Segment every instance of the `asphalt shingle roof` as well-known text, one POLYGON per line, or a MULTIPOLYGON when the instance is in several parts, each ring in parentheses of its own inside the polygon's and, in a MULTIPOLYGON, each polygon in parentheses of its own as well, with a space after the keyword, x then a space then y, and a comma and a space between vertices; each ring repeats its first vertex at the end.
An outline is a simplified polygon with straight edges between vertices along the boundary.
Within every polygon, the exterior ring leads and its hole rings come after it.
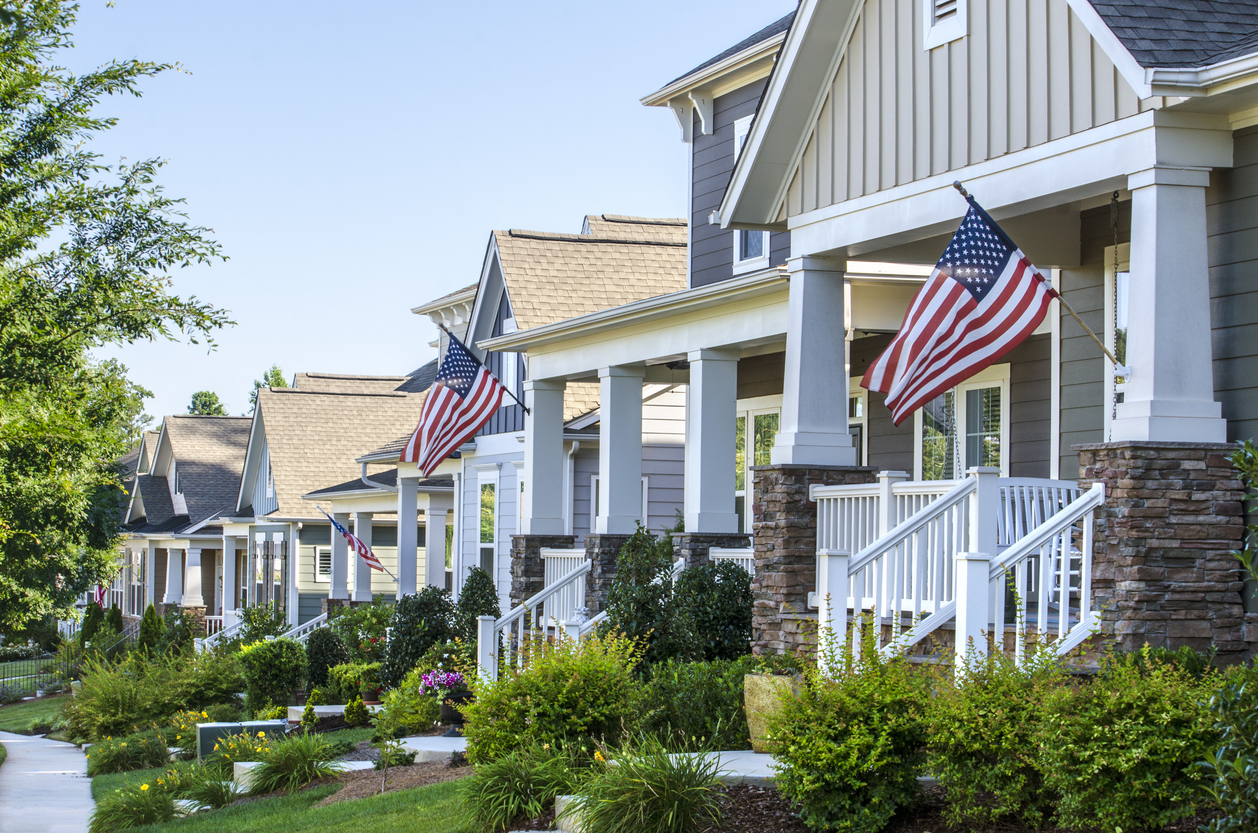
POLYGON ((294 378, 294 387, 308 391, 316 391, 358 393, 392 392, 409 381, 407 376, 379 376, 315 373, 297 373, 294 378))
POLYGON ((187 516, 175 516, 171 502, 168 484, 165 477, 146 474, 140 474, 137 479, 136 487, 142 500, 144 509, 144 521, 132 526, 130 531, 136 533, 168 531, 187 525, 187 516))
MULTIPOLYGON (((344 492, 353 492, 367 487, 357 478, 310 493, 312 496, 333 495, 344 492)), ((419 491, 423 492, 428 488, 449 489, 453 487, 453 478, 449 476, 441 476, 433 478, 421 479, 418 484, 419 491)), ((372 482, 385 487, 396 487, 398 470, 394 468, 383 472, 370 473, 369 478, 372 482)))
MULTIPOLYGON (((177 467, 179 483, 187 506, 190 523, 197 523, 216 516, 223 506, 233 503, 238 494, 240 481, 252 420, 247 417, 177 415, 165 417, 165 429, 177 467)), ((142 493, 147 511, 150 492, 146 489, 142 493)))
POLYGON ((1203 67, 1258 51, 1258 2, 1242 0, 1092 0, 1092 6, 1142 67, 1203 67))
POLYGON ((434 359, 408 374, 407 380, 395 390, 407 393, 420 393, 431 387, 436 378, 438 367, 438 359, 434 359))
POLYGON ((604 214, 605 215, 588 215, 585 219, 585 227, 591 237, 606 239, 623 239, 638 240, 646 242, 675 243, 679 235, 683 243, 687 232, 687 221, 683 218, 656 219, 604 214))
POLYGON ((747 49, 788 30, 795 16, 795 12, 791 12, 741 41, 669 82, 666 87, 737 54, 747 49))

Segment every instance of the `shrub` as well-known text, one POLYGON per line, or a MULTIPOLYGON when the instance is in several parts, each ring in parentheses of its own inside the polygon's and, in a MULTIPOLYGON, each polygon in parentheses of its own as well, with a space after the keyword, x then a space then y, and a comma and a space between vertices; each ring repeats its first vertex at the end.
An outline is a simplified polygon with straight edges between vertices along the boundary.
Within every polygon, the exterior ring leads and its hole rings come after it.
POLYGON ((485 833, 497 833, 508 829, 515 823, 539 816, 552 806, 557 795, 573 794, 584 779, 584 769, 575 755, 557 746, 527 743, 495 760, 476 767, 475 774, 460 783, 460 793, 467 818, 473 827, 485 833))
POLYGON ((1237 668, 1229 671, 1223 685, 1209 703, 1221 741, 1216 750, 1208 753, 1202 766, 1212 780, 1205 788, 1218 805, 1220 816, 1209 824, 1208 833, 1244 833, 1258 829, 1258 668, 1237 668))
POLYGON ((614 765, 601 765, 577 795, 570 812, 580 817, 582 830, 591 833, 684 833, 718 826, 722 818, 719 787, 719 757, 696 754, 671 755, 657 740, 645 739, 634 749, 615 755, 614 765))
POLYGON ((178 713, 170 720, 169 729, 165 734, 169 745, 177 746, 183 755, 190 756, 195 755, 197 742, 196 733, 196 727, 197 723, 213 722, 208 711, 182 711, 178 713))
POLYGON ((1207 702, 1217 681, 1215 673, 1199 679, 1176 665, 1146 664, 1146 674, 1133 662, 1110 663, 1092 684, 1057 688, 1046 701, 1037 737, 1046 789, 1056 793, 1056 823, 1066 827, 1100 827, 1111 830, 1162 826, 1195 813, 1193 797, 1201 789, 1205 774, 1197 765, 1219 741, 1207 702))
POLYGON ((94 641, 97 633, 104 622, 104 611, 98 604, 91 602, 86 605, 83 620, 79 632, 80 644, 86 647, 90 643, 94 641))
POLYGON ((141 784, 130 784, 98 799, 92 812, 89 829, 91 833, 109 833, 116 830, 128 829, 170 821, 175 815, 174 795, 158 788, 147 782, 141 784))
POLYGON ((702 748, 729 750, 750 749, 750 736, 744 708, 744 676, 759 670, 756 657, 746 656, 735 661, 689 662, 670 660, 655 667, 646 689, 644 729, 672 751, 684 751, 702 748))
POLYGON ((273 744, 271 738, 264 732, 259 732, 253 735, 245 732, 220 737, 211 751, 203 757, 201 763, 210 771, 222 777, 231 778, 235 763, 260 761, 264 759, 273 744))
POLYGON ((383 597, 377 597, 369 604, 337 608, 330 617, 328 627, 339 636, 350 655, 350 661, 376 662, 381 660, 384 652, 386 631, 394 614, 394 606, 383 597))
POLYGON ((280 792, 291 793, 316 779, 329 776, 340 772, 342 767, 334 762, 329 744, 318 734, 296 734, 288 737, 274 744, 266 753, 260 766, 252 771, 250 793, 257 794, 280 792))
POLYGON ((24 689, 19 685, 8 683, 0 683, 0 704, 6 704, 21 701, 25 695, 24 689))
POLYGON ((456 670, 470 673, 476 667, 475 640, 458 640, 435 644, 420 658, 415 667, 420 673, 436 670, 456 670))
POLYGON ((286 637, 253 643, 241 649, 241 660, 244 670, 248 703, 251 708, 256 708, 263 703, 271 702, 287 706, 293 691, 306 676, 306 656, 302 644, 286 637))
POLYGON ((306 704, 316 706, 324 706, 329 705, 326 697, 321 689, 316 687, 311 690, 307 697, 306 704))
POLYGON ((359 696, 364 681, 379 680, 381 663, 347 663, 336 666, 329 670, 326 694, 338 704, 348 703, 359 696))
POLYGON ((121 634, 124 628, 124 623, 122 610, 113 604, 105 614, 105 623, 109 625, 115 632, 121 634))
POLYGON ((145 732, 110 739, 93 744, 87 752, 87 773, 89 777, 105 774, 158 767, 170 762, 167 738, 163 732, 150 730, 145 732))
POLYGON ((385 720, 396 721, 397 725, 408 734, 416 734, 429 729, 439 720, 440 706, 436 698, 424 691, 421 671, 417 668, 408 674, 404 680, 393 690, 386 693, 383 700, 385 720))
POLYGON ((310 634, 306 643, 306 651, 309 683, 314 686, 325 686, 328 680, 328 669, 351 661, 350 654, 341 638, 329 628, 323 627, 317 629, 310 634))
POLYGON ((608 590, 606 603, 607 619, 599 631, 604 634, 617 633, 642 642, 646 647, 642 660, 648 667, 678 654, 680 645, 684 644, 676 630, 676 622, 671 610, 673 553, 671 536, 658 540, 639 523, 636 533, 626 541, 617 557, 617 572, 608 590))
POLYGON ((752 606, 751 576, 741 566, 729 561, 707 563, 684 570, 678 578, 673 589, 673 606, 678 628, 697 660, 733 660, 750 653, 752 606))
POLYGON ((470 571, 461 591, 456 607, 456 631, 463 640, 474 642, 477 636, 477 617, 483 615, 502 617, 498 593, 492 578, 485 570, 479 567, 473 567, 470 571))
POLYGON ((426 586, 417 594, 404 596, 395 606, 392 622, 392 636, 385 651, 380 681, 389 688, 395 687, 416 665, 421 657, 435 645, 447 642, 455 637, 456 611, 449 594, 444 588, 426 586))
POLYGON ((257 709, 253 714, 253 719, 256 721, 275 720, 287 717, 287 707, 282 705, 275 705, 268 700, 264 705, 257 709))
POLYGON ((642 701, 642 688, 634 673, 641 658, 641 648, 632 640, 618 636, 591 636, 578 642, 562 639, 555 643, 540 641, 531 645, 523 668, 507 667, 498 681, 474 680, 475 701, 462 707, 470 762, 478 764, 496 759, 524 741, 555 745, 588 738, 616 741, 632 725, 642 701))
MULTIPOLYGON (((872 639, 867 639, 860 661, 853 660, 849 647, 842 659, 842 669, 831 680, 813 669, 805 669, 804 683, 795 695, 784 697, 782 712, 770 723, 779 791, 799 808, 802 819, 812 828, 869 833, 881 830, 901 807, 911 804, 915 799, 926 737, 925 710, 928 686, 903 659, 882 660, 872 639)), ((865 628, 872 638, 876 629, 865 628)))
POLYGON ((193 648, 193 641, 196 636, 191 615, 181 609, 174 609, 167 611, 163 621, 164 628, 158 642, 157 652, 167 655, 188 653, 193 648))
POLYGON ((266 604, 244 607, 241 611, 241 626, 236 639, 243 645, 265 640, 267 636, 278 637, 289 631, 289 627, 285 613, 272 602, 266 604))
POLYGON ((345 707, 344 716, 347 725, 354 727, 365 726, 370 720, 370 715, 360 696, 349 702, 345 707))
POLYGON ((219 809, 233 803, 242 796, 242 791, 234 780, 223 778, 207 771, 205 777, 199 778, 187 786, 183 791, 184 797, 195 801, 212 809, 219 809))
POLYGON ((1113 662, 1131 665, 1143 675, 1149 673, 1150 669, 1156 666, 1174 665, 1193 677, 1202 677, 1212 672, 1212 662, 1216 652, 1213 647, 1207 652, 1199 652, 1186 645, 1176 650, 1160 646, 1152 646, 1146 643, 1141 649, 1128 652, 1118 652, 1111 658, 1113 662))
POLYGON ((142 618, 137 641, 136 648, 148 652, 156 652, 163 630, 163 625, 153 604, 149 604, 145 610, 142 618))
POLYGON ((314 704, 308 701, 303 710, 300 722, 300 726, 306 733, 310 733, 316 729, 318 722, 318 718, 315 712, 315 708, 314 704))
POLYGON ((1033 659, 1024 670, 1000 653, 982 662, 970 662, 964 682, 956 682, 951 674, 943 675, 929 709, 929 767, 946 791, 946 816, 953 825, 991 823, 1003 817, 1015 817, 1036 828, 1051 814, 1054 797, 1045 791, 1038 763, 1037 734, 1043 701, 1063 682, 1063 670, 1044 652, 1043 659, 1033 659))

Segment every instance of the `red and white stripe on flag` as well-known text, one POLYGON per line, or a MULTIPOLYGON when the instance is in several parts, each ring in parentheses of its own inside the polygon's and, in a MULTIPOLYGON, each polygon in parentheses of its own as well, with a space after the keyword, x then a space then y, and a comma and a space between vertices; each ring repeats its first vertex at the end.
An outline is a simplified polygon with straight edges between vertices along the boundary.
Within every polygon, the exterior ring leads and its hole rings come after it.
POLYGON ((941 260, 914 298, 897 335, 866 372, 861 385, 869 390, 887 393, 886 403, 896 425, 932 399, 997 362, 1038 327, 1057 293, 1023 253, 1015 247, 976 204, 961 226, 964 231, 976 210, 982 223, 1009 248, 973 253, 974 242, 956 243, 963 233, 960 229, 948 251, 956 245, 963 262, 976 261, 978 268, 957 267, 957 262, 941 260), (981 280, 986 284, 976 292, 967 283, 966 273, 983 274, 983 264, 999 264, 981 280))
POLYGON ((367 563, 371 569, 385 572, 384 567, 378 558, 366 544, 354 534, 344 531, 343 534, 346 539, 351 550, 352 550, 367 563))
POLYGON ((500 406, 504 390, 500 383, 485 367, 481 366, 471 382, 467 396, 460 396, 454 388, 439 381, 430 389, 424 403, 419 424, 399 458, 403 462, 415 462, 425 477, 430 476, 439 464, 472 436, 493 414, 500 406))

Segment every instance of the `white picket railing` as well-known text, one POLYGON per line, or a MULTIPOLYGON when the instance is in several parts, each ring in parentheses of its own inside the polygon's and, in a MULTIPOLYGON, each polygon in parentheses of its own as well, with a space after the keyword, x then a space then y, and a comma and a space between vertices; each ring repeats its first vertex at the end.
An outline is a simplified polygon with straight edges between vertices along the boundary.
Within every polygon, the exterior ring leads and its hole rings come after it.
POLYGON ((205 620, 206 636, 212 636, 223 628, 223 617, 221 616, 206 616, 205 620))
POLYGON ((998 470, 978 468, 962 481, 913 484, 901 482, 902 473, 882 473, 875 495, 867 488, 813 486, 811 496, 818 501, 818 600, 822 618, 839 641, 846 639, 848 617, 857 624, 873 615, 884 654, 904 650, 955 617, 958 651, 964 651, 969 638, 985 641, 984 633, 995 636, 1001 646, 1006 626, 1005 570, 1012 571, 1016 579, 1018 643, 1025 644, 1027 622, 1033 618, 1037 634, 1046 635, 1055 628, 1058 645, 1093 618, 1090 614, 1090 557, 1092 516, 1104 497, 1096 488, 1082 499, 1075 484, 1062 481, 998 478, 998 470), (842 545, 869 539, 872 529, 883 533, 854 553, 842 545), (998 580, 983 573, 980 588, 976 564, 1001 572, 998 580), (893 527, 900 510, 918 508, 893 527))
POLYGON ((528 640, 545 636, 551 626, 559 627, 572 618, 577 609, 585 607, 586 577, 592 567, 591 561, 583 558, 578 565, 497 620, 488 616, 478 617, 477 640, 478 667, 492 679, 497 679, 501 650, 509 661, 519 664, 523 662, 528 640))
POLYGON ((710 548, 709 553, 709 559, 716 562, 728 561, 741 567, 750 575, 754 576, 754 550, 750 548, 710 548))
POLYGON ((326 624, 329 618, 327 613, 323 613, 316 617, 287 631, 281 635, 281 638, 287 638, 292 639, 304 645, 311 633, 326 624))
MULTIPOLYGON (((234 623, 229 626, 222 627, 202 639, 194 640, 197 652, 201 652, 210 650, 223 640, 231 638, 238 634, 243 625, 242 612, 237 608, 234 618, 234 623)), ((217 617, 222 621, 225 617, 217 617)))

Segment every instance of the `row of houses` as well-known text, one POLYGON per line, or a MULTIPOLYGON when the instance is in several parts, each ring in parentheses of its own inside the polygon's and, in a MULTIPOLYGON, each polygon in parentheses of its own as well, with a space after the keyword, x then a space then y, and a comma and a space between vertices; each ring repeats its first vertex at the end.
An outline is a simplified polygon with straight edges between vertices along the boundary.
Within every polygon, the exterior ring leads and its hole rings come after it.
POLYGON ((765 650, 798 645, 816 582, 813 483, 870 482, 878 471, 899 471, 916 480, 950 480, 979 465, 1009 477, 1106 481, 1111 497, 1097 546, 1099 592, 1120 632, 1200 641, 1240 655, 1258 644, 1258 620, 1234 572, 1202 561, 1237 545, 1241 501, 1231 474, 1209 461, 1258 427, 1258 175, 1258 7, 1246 2, 1146 0, 802 0, 798 8, 642 99, 674 114, 690 155, 688 216, 676 220, 588 215, 579 233, 494 231, 476 282, 413 309, 460 337, 530 409, 510 401, 429 480, 397 459, 433 381, 435 361, 402 378, 298 374, 291 389, 261 389, 253 418, 170 416, 139 450, 119 585, 133 616, 149 601, 204 609, 211 622, 238 606, 274 601, 296 625, 335 605, 434 584, 457 590, 474 565, 492 571, 505 607, 541 588, 543 550, 581 550, 593 563, 592 604, 620 546, 640 521, 658 531, 684 518, 677 551, 695 561, 714 547, 755 550, 756 643, 765 650), (1117 369, 1061 303, 1016 350, 895 426, 882 395, 861 389, 860 377, 889 341, 967 208, 952 183, 962 180, 1122 363, 1117 369), (371 543, 398 581, 353 562, 319 511, 324 509, 371 543), (1178 603, 1131 625, 1138 592, 1177 593, 1178 603), (1153 470, 1198 472, 1153 489, 1140 491, 1153 470))

